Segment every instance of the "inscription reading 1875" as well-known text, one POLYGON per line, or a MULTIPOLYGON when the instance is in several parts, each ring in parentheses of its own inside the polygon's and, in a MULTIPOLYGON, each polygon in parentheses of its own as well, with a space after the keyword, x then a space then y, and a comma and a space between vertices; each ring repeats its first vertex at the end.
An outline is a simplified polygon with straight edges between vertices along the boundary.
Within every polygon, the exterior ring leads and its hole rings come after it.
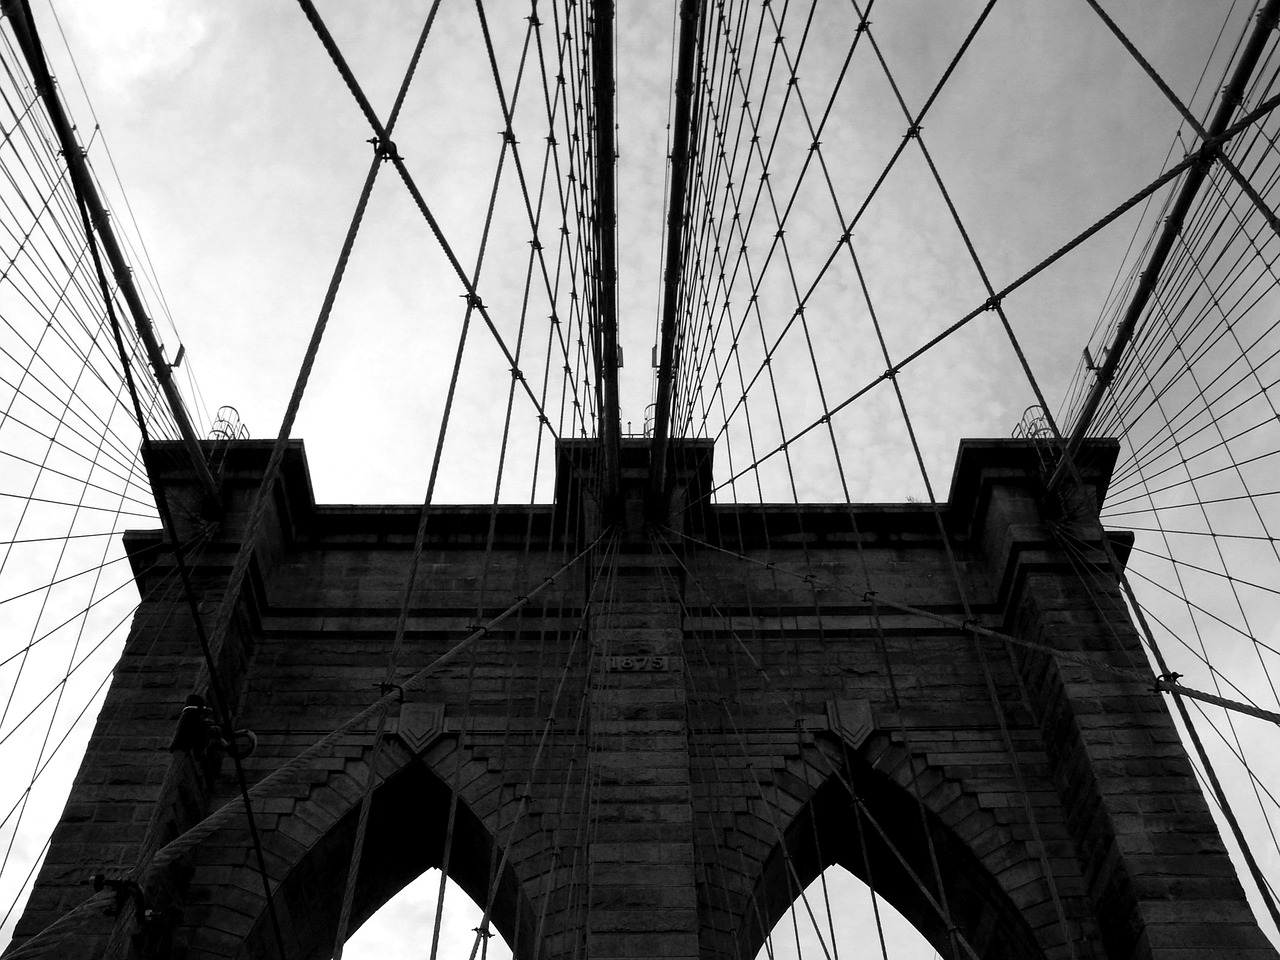
POLYGON ((605 670, 610 671, 649 672, 679 669, 682 658, 669 656, 609 656, 605 658, 605 670))

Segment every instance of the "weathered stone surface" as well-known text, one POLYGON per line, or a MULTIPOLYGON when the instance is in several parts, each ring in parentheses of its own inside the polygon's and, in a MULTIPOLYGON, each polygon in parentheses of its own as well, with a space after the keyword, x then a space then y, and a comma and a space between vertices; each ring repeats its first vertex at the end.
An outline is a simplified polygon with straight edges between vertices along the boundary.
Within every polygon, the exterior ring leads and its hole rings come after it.
MULTIPOLYGON (((953 933, 981 957, 1275 957, 1253 920, 1163 703, 1144 686, 1033 651, 1006 649, 896 605, 984 625, 1121 666, 1144 661, 1115 591, 1074 577, 1041 510, 1037 454, 1026 442, 967 442, 942 520, 955 551, 953 571, 931 510, 918 505, 711 506, 708 444, 676 444, 672 472, 682 510, 660 528, 643 525, 647 446, 624 448, 625 520, 617 537, 390 709, 375 756, 375 719, 357 727, 289 778, 255 789, 252 808, 289 960, 328 955, 370 770, 379 772, 352 912, 357 925, 423 869, 444 864, 524 960, 570 957, 752 957, 799 889, 834 862, 867 879, 948 956, 953 933)), ((274 934, 231 763, 203 763, 166 751, 185 695, 207 683, 192 627, 168 579, 173 558, 147 559, 157 533, 127 535, 145 598, 13 948, 18 956, 101 957, 113 933, 138 956, 245 957, 274 954, 274 934), (155 918, 143 924, 132 905, 106 918, 85 882, 95 873, 138 881, 155 918)), ((218 672, 237 719, 259 738, 242 768, 253 786, 376 699, 389 656, 418 514, 415 508, 316 506, 300 444, 293 445, 218 672)), ((591 443, 564 443, 553 507, 434 507, 395 674, 402 681, 542 583, 598 532, 591 443)), ((219 599, 269 445, 245 442, 230 449, 223 474, 230 514, 193 571, 209 613, 219 599)), ((153 464, 177 507, 190 498, 183 476, 153 464)), ((1095 544, 1102 531, 1077 522, 1073 534, 1095 544)), ((1086 481, 1106 484, 1105 465, 1086 481)))

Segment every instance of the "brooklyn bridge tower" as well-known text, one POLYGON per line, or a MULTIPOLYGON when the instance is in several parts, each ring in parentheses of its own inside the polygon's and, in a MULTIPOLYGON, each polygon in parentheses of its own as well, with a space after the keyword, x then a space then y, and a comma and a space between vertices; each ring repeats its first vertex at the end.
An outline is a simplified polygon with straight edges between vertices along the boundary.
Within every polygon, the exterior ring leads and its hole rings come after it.
MULTIPOLYGON (((1111 418, 1137 365, 1196 351, 1193 334, 1153 334, 1171 274, 1185 286, 1214 196, 1231 191, 1231 217, 1268 222, 1275 1, 1246 25, 1215 109, 1184 117, 1185 155, 1117 208, 1116 217, 1154 195, 1168 199, 1067 411, 1052 417, 1014 332, 1027 330, 1005 301, 1055 260, 989 281, 927 144, 922 120, 981 33, 993 4, 975 12, 926 100, 904 90, 889 164, 918 162, 986 289, 930 340, 883 333, 858 240, 864 209, 834 168, 849 134, 799 68, 805 42, 837 78, 844 53, 893 80, 892 48, 865 9, 840 10, 837 30, 779 8, 682 0, 678 8, 653 406, 636 430, 620 414, 616 142, 612 0, 523 10, 520 73, 493 69, 504 125, 498 170, 518 180, 527 269, 518 329, 449 242, 396 128, 413 65, 389 114, 375 108, 311 0, 301 7, 368 123, 373 149, 368 178, 278 440, 201 439, 173 394, 174 439, 144 436, 143 457, 160 524, 123 535, 141 604, 8 956, 17 958, 324 958, 420 873, 437 867, 482 908, 476 950, 495 929, 519 958, 755 958, 790 909, 828 948, 826 868, 844 867, 948 958, 1276 958, 1241 885, 1275 918, 1269 885, 1190 715, 1204 708, 1275 719, 1274 711, 1181 677, 1165 660, 1169 639, 1130 584, 1145 543, 1100 517, 1134 483, 1133 449, 1150 442, 1111 418), (374 183, 382 175, 406 193, 444 250, 468 326, 501 354, 502 450, 533 460, 534 495, 471 506, 436 503, 443 426, 421 507, 318 504, 293 419, 374 183), (960 441, 948 485, 930 473, 933 424, 915 420, 907 376, 940 344, 979 324, 998 338, 1040 402, 1013 439, 960 441), (858 474, 893 470, 868 437, 892 414, 911 470, 906 502, 860 503, 858 474), (787 191, 803 175, 840 229, 826 229, 787 191), (846 408, 874 394, 862 440, 845 430, 846 408), (800 244, 821 247, 826 265, 801 263, 800 244), (532 422, 539 438, 524 448, 513 435, 532 422)), ((105 286, 123 285, 119 248, 49 76, 28 4, 5 0, 7 24, 51 116, 105 286)), ((172 371, 119 291, 108 300, 121 351, 141 342, 143 360, 123 362, 132 390, 172 371)), ((1118 24, 1080 4, 1105 39, 1147 64, 1118 24)), ((893 951, 870 925, 851 955, 893 951)), ((411 60, 430 57, 433 6, 411 60)), ((477 32, 492 56, 494 32, 481 3, 477 32)), ((1054 254, 1059 259, 1102 227, 1090 227, 1054 254)))

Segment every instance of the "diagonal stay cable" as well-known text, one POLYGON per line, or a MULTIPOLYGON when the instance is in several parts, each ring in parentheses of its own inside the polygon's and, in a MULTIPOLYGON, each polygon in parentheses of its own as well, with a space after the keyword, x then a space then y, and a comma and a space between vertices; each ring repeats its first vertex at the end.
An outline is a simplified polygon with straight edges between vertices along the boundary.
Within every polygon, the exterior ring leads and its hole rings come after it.
MULTIPOLYGON (((221 728, 229 732, 235 730, 224 687, 218 678, 209 638, 205 630, 191 576, 177 532, 167 497, 157 481, 151 477, 157 509, 169 540, 185 597, 209 674, 209 683, 221 728)), ((78 191, 76 197, 97 276, 106 305, 111 329, 120 357, 123 373, 139 428, 144 453, 151 451, 151 441, 143 414, 135 381, 129 362, 120 324, 110 298, 109 287, 91 228, 89 209, 84 197, 78 191)), ((230 750, 235 774, 268 909, 276 950, 280 960, 285 960, 286 953, 280 923, 272 895, 258 828, 248 793, 247 779, 238 751, 230 750)), ((118 944, 125 935, 123 925, 118 924, 112 930, 111 941, 118 944)))
MULTIPOLYGON (((1153 66, 1142 54, 1130 39, 1100 5, 1097 0, 1085 0, 1112 33, 1201 140, 1207 139, 1208 135, 1204 127, 1153 66)), ((1280 219, 1230 158, 1220 150, 1215 157, 1222 165, 1263 215, 1271 228, 1280 235, 1280 219)))
MULTIPOLYGON (((432 499, 465 346, 473 304, 469 299, 463 320, 424 503, 420 510, 415 541, 393 639, 383 678, 384 687, 391 688, 403 641, 411 599, 425 539, 429 508, 432 499)), ((368 772, 359 808, 356 834, 345 880, 332 951, 333 960, 342 960, 364 848, 379 757, 388 711, 384 709, 378 712, 368 772)), ((441 0, 435 0, 430 8, 407 67, 393 109, 393 119, 400 109, 418 65, 435 20, 441 0)), ((505 150, 500 155, 493 191, 496 196, 505 150)), ((489 216, 486 220, 484 234, 487 240, 493 205, 491 199, 489 216)), ((483 240, 475 271, 478 276, 484 249, 483 240)))
MULTIPOLYGON (((290 434, 361 223, 389 141, 384 138, 377 146, 309 342, 277 437, 252 504, 242 540, 227 582, 226 592, 207 636, 205 664, 197 684, 197 691, 211 690, 217 695, 226 729, 233 729, 225 702, 221 696, 218 669, 226 637, 252 558, 255 553, 261 528, 282 463, 290 434)), ((279 954, 283 959, 285 951, 267 879, 267 872, 259 854, 259 864, 279 954)), ((407 76, 388 121, 388 131, 393 128, 409 84, 407 76)), ((242 793, 256 847, 258 843, 247 788, 240 773, 242 793)), ((195 618, 198 633, 206 640, 198 612, 195 618)), ((236 757, 237 773, 240 761, 236 757)))
POLYGON ((412 176, 396 150, 390 138, 394 125, 395 113, 385 128, 374 111, 311 0, 297 0, 302 9, 376 135, 379 154, 393 164, 458 279, 462 283, 469 301, 474 304, 535 409, 544 428, 555 434, 555 430, 545 412, 537 396, 519 369, 515 359, 449 242, 412 176))
MULTIPOLYGON (((275 441, 266 467, 255 495, 245 527, 245 533, 229 576, 225 593, 210 634, 215 660, 219 657, 253 555, 256 549, 260 528, 271 499, 270 495, 280 471, 285 451, 317 354, 382 162, 395 152, 390 139, 407 91, 409 76, 401 87, 385 128, 378 124, 379 140, 341 248, 275 441)), ((209 678, 203 678, 203 686, 209 678)))
MULTIPOLYGON (((955 72, 989 13, 994 0, 989 0, 935 84, 925 102, 851 218, 843 223, 840 236, 810 282, 798 307, 803 308, 814 294, 883 185, 906 149, 908 144, 918 133, 921 123, 955 72)), ((763 372, 782 340, 793 327, 799 313, 793 313, 774 340, 748 386, 748 391, 763 372)), ((739 399, 728 416, 732 418, 745 401, 739 399)), ((977 313, 991 308, 989 300, 977 313)), ((786 447, 786 442, 772 453, 782 452, 786 447)), ((759 294, 758 287, 753 286, 752 295, 759 294)), ((939 336, 947 336, 951 330, 939 336)), ((813 427, 825 421, 819 420, 813 427)), ((727 428, 722 426, 721 433, 727 428)))
MULTIPOLYGON (((399 689, 390 691, 349 718, 327 734, 249 787, 247 795, 250 800, 258 800, 287 784, 346 737, 365 726, 379 711, 398 701, 401 695, 421 688, 429 677, 453 661, 479 641, 491 635, 496 627, 519 612, 550 586, 554 585, 596 550, 607 534, 602 534, 496 616, 468 633, 465 637, 402 682, 399 689)), ((137 868, 136 879, 144 889, 161 876, 168 867, 185 857, 205 840, 228 825, 237 815, 238 801, 231 800, 167 844, 137 868)), ((47 937, 56 937, 69 924, 75 924, 87 913, 100 909, 113 891, 87 897, 52 926, 24 943, 14 957, 41 955, 48 946, 47 937)))
POLYGON ((905 367, 931 350, 974 319, 989 310, 1044 271, 1196 164, 1204 162, 1220 144, 1231 139, 1280 106, 1280 94, 1269 98, 1223 132, 1220 136, 1212 138, 1143 188, 1018 276, 981 304, 969 311, 939 333, 896 362, 894 366, 866 383, 830 409, 827 413, 810 423, 737 473, 718 484, 703 496, 709 496, 746 474, 834 416, 884 381, 892 378, 905 367))

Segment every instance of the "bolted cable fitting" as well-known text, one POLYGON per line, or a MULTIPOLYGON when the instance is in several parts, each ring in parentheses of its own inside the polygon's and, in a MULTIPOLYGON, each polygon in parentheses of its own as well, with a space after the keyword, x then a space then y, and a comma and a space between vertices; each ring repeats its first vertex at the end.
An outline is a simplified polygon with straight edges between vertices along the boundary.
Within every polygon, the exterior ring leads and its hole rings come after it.
POLYGON ((146 916, 145 895, 136 881, 126 878, 109 878, 104 873, 94 874, 90 881, 95 893, 108 889, 114 893, 114 903, 104 910, 104 915, 112 917, 118 916, 128 901, 133 898, 138 916, 146 916))
POLYGON ((171 752, 183 752, 204 760, 216 751, 241 759, 252 754, 256 750, 257 738, 253 731, 246 729, 235 729, 226 737, 212 710, 200 694, 192 693, 187 696, 183 707, 169 748, 171 752))
POLYGON ((1176 672, 1170 672, 1164 674, 1158 675, 1152 686, 1152 692, 1157 694, 1167 692, 1161 685, 1163 683, 1176 684, 1183 674, 1176 672))
POLYGON ((399 155, 393 141, 382 137, 374 136, 365 141, 374 147, 375 154, 378 159, 384 162, 388 160, 398 160, 402 159, 399 155))

